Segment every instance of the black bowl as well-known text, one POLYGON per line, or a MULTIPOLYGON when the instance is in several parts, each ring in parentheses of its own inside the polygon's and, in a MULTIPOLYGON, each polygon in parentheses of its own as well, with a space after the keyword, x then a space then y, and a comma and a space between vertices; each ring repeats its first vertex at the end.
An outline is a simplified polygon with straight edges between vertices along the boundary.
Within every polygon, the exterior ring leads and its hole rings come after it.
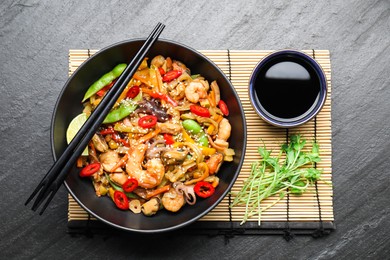
MULTIPOLYGON (((194 206, 185 205, 178 213, 172 213, 162 210, 152 217, 147 217, 142 214, 133 214, 132 212, 119 210, 108 197, 97 198, 90 180, 81 179, 78 174, 79 170, 74 167, 66 178, 65 185, 71 195, 84 209, 98 219, 112 226, 125 230, 146 233, 169 231, 182 227, 191 223, 202 217, 215 207, 226 195, 234 183, 240 171, 244 158, 246 143, 246 124, 243 109, 238 96, 233 86, 220 69, 206 57, 195 50, 181 44, 165 40, 158 40, 149 52, 147 56, 151 58, 159 54, 180 60, 190 68, 193 74, 201 74, 210 81, 216 80, 221 90, 221 97, 228 105, 230 112, 228 118, 232 125, 232 133, 229 141, 236 154, 233 161, 223 164, 218 175, 220 183, 216 190, 214 195, 207 199, 199 199, 194 206)), ((51 140, 52 152, 55 160, 62 154, 67 145, 65 137, 67 127, 71 120, 82 111, 81 101, 85 92, 90 85, 106 72, 110 70, 119 63, 128 63, 144 42, 143 38, 116 43, 103 49, 84 62, 73 74, 68 80, 62 90, 55 106, 51 126, 51 140)))

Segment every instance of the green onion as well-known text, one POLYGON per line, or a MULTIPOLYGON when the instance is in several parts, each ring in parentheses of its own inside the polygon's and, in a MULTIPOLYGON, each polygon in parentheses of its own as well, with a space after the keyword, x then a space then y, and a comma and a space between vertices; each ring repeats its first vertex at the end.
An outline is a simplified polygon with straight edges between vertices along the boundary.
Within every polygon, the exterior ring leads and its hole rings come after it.
POLYGON ((241 191, 235 194, 233 192, 234 199, 230 206, 231 208, 238 205, 245 206, 245 213, 241 225, 253 216, 258 215, 258 225, 261 225, 261 213, 268 209, 284 198, 286 194, 300 195, 307 190, 307 188, 315 182, 320 179, 321 171, 315 168, 315 163, 320 162, 319 151, 319 147, 317 143, 313 144, 311 151, 307 152, 302 151, 307 142, 298 135, 292 135, 288 144, 283 144, 277 157, 271 157, 271 151, 266 150, 266 147, 259 147, 258 151, 261 157, 259 161, 252 163, 250 175, 244 183, 241 191), (261 207, 261 202, 270 197, 277 194, 280 196, 268 206, 264 208, 261 207), (311 163, 311 168, 301 167, 311 163), (285 158, 283 161, 281 158, 285 158))

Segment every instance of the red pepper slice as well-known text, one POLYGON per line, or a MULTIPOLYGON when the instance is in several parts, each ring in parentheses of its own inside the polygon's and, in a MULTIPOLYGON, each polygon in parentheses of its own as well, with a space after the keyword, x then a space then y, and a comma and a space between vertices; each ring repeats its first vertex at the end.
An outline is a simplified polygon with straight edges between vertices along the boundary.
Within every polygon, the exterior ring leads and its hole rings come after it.
POLYGON ((133 178, 131 178, 127 180, 122 186, 123 190, 126 192, 131 192, 135 190, 138 186, 138 182, 137 179, 133 178))
POLYGON ((100 131, 101 136, 102 135, 114 134, 117 132, 113 129, 115 128, 110 127, 108 128, 100 131))
POLYGON ((166 72, 162 78, 162 81, 165 82, 169 82, 179 77, 182 73, 182 71, 178 70, 173 70, 166 72))
POLYGON ((158 68, 158 69, 161 76, 163 76, 165 74, 165 70, 161 67, 158 68))
POLYGON ((115 79, 114 81, 113 81, 104 87, 96 93, 97 95, 101 97, 113 86, 116 81, 115 79))
POLYGON ((210 183, 203 181, 199 181, 201 182, 196 183, 194 187, 194 190, 197 195, 198 196, 202 198, 207 198, 211 196, 215 191, 215 189, 210 183))
POLYGON ((134 98, 139 94, 140 90, 139 86, 134 86, 130 88, 126 96, 128 98, 132 99, 134 98))
POLYGON ((164 100, 168 102, 173 106, 177 106, 178 105, 177 102, 170 97, 168 95, 156 92, 154 92, 149 95, 154 98, 158 98, 162 100, 164 100))
POLYGON ((226 104, 223 100, 220 100, 218 104, 218 106, 223 114, 226 116, 230 115, 229 114, 229 110, 226 104))
POLYGON ((129 202, 127 197, 123 192, 119 191, 116 190, 114 193, 114 202, 118 208, 122 210, 126 210, 129 209, 129 202))
POLYGON ((198 105, 191 105, 190 108, 190 110, 193 114, 204 117, 210 117, 210 113, 208 109, 204 107, 202 107, 198 105))
POLYGON ((147 94, 154 98, 157 98, 165 101, 169 103, 174 107, 178 105, 176 101, 174 100, 169 96, 168 95, 157 92, 153 92, 152 90, 144 88, 142 88, 142 91, 147 94))
POLYGON ((130 145, 128 141, 120 137, 118 133, 117 135, 116 133, 112 135, 112 139, 116 142, 122 143, 124 145, 122 146, 126 146, 129 147, 130 145))
POLYGON ((100 163, 98 162, 94 163, 93 163, 86 166, 80 171, 80 177, 87 177, 92 175, 97 172, 100 168, 100 163))
POLYGON ((156 125, 157 121, 157 117, 152 115, 148 115, 148 116, 141 117, 138 121, 138 125, 143 128, 150 128, 156 125))
POLYGON ((172 135, 170 134, 165 133, 163 136, 166 144, 169 145, 174 144, 175 142, 175 141, 172 135))

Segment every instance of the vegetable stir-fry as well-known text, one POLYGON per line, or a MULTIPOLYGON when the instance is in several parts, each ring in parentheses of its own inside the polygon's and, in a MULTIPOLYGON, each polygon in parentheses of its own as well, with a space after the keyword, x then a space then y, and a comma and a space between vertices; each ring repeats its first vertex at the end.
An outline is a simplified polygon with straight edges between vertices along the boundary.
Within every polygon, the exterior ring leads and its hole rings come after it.
MULTIPOLYGON (((78 165, 83 168, 79 176, 91 179, 97 196, 109 196, 114 202, 117 208, 151 216, 161 209, 177 212, 186 204, 195 205, 197 198, 204 199, 212 196, 219 183, 218 172, 223 161, 233 161, 234 150, 230 148, 228 140, 231 133, 231 125, 226 117, 229 113, 228 105, 220 98, 220 91, 216 81, 210 82, 199 74, 192 75, 190 69, 180 62, 160 55, 153 58, 149 63, 147 57, 143 62, 90 142, 88 148, 88 156, 81 156, 78 165)), ((105 74, 88 89, 83 100, 84 112, 88 115, 92 112, 125 68, 125 64, 118 64, 112 71, 105 74)))

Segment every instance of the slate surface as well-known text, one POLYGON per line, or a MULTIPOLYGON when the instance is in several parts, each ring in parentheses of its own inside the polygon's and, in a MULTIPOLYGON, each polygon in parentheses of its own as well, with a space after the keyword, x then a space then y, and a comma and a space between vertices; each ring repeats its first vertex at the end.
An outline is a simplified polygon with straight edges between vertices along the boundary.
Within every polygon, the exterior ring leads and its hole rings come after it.
POLYGON ((390 146, 389 63, 390 1, 384 1, 215 1, 100 1, 5 0, 0 2, 0 128, 1 132, 0 161, 0 188, 2 195, 0 202, 0 245, 1 259, 39 259, 160 258, 181 259, 185 258, 264 259, 387 259, 390 252, 390 177, 390 146), (130 234, 85 236, 70 236, 67 232, 67 199, 65 187, 60 190, 43 216, 38 216, 23 205, 24 201, 52 163, 49 135, 51 115, 59 93, 67 78, 68 49, 99 49, 112 43, 129 38, 145 37, 158 20, 167 25, 161 37, 181 42, 197 49, 329 49, 331 53, 332 71, 333 168, 335 222, 338 229, 328 236, 320 239, 297 236, 289 242, 278 236, 234 236, 226 246, 223 237, 169 235, 143 236, 130 234))

